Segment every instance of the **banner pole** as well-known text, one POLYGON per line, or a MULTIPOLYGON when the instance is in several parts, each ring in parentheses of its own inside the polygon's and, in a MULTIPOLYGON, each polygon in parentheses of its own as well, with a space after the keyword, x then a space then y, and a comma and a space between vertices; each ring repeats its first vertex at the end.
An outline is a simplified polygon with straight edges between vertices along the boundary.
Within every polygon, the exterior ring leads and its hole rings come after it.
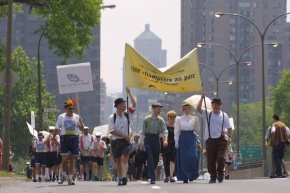
POLYGON ((76 98, 78 111, 78 115, 81 116, 80 111, 80 106, 78 98, 78 93, 76 91, 75 95, 76 93, 76 98))

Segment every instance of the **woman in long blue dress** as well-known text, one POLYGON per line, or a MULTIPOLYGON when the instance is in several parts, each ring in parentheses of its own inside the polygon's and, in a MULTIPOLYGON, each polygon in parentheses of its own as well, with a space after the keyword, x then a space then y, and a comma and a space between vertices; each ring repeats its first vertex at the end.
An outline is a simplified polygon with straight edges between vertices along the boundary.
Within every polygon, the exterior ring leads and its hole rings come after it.
POLYGON ((191 115, 191 108, 190 104, 184 103, 182 106, 183 115, 176 118, 175 125, 174 133, 175 147, 177 148, 176 157, 176 172, 177 180, 182 181, 187 184, 189 180, 191 181, 197 179, 199 175, 198 171, 199 165, 198 159, 197 140, 195 133, 196 133, 200 130, 199 121, 198 117, 191 115))

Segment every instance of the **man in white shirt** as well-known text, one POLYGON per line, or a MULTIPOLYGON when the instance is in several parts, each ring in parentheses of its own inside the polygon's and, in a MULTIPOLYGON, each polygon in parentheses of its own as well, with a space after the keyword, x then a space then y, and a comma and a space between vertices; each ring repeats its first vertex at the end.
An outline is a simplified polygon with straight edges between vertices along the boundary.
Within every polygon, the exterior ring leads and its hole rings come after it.
POLYGON ((80 172, 81 176, 83 173, 83 180, 86 181, 86 180, 90 181, 92 176, 92 160, 91 145, 94 140, 93 136, 90 134, 89 133, 89 127, 85 126, 83 132, 85 133, 81 135, 80 134, 79 141, 80 152, 81 162, 81 167, 80 172), (89 173, 89 177, 87 180, 87 166, 88 168, 89 173))
POLYGON ((78 134, 83 131, 84 126, 81 117, 77 114, 74 113, 74 109, 76 105, 76 102, 72 99, 68 98, 64 104, 63 105, 64 110, 65 108, 65 113, 62 114, 58 117, 54 132, 53 133, 53 140, 56 141, 56 136, 59 130, 60 132, 60 145, 61 151, 60 153, 62 157, 62 177, 59 181, 58 184, 63 184, 64 181, 66 177, 66 172, 68 168, 68 159, 70 164, 69 171, 68 185, 75 185, 75 183, 72 178, 75 170, 75 158, 79 153, 79 138, 78 134))
POLYGON ((135 112, 136 102, 130 91, 131 90, 126 86, 126 90, 130 98, 132 105, 128 107, 128 112, 125 112, 126 108, 126 102, 123 98, 119 98, 114 101, 116 109, 116 113, 112 114, 108 119, 109 125, 109 131, 112 136, 112 140, 111 144, 113 157, 116 159, 117 169, 117 174, 119 178, 118 185, 127 185, 127 180, 126 175, 127 177, 128 166, 129 152, 131 147, 130 140, 130 122, 129 117, 132 117, 134 112, 135 112))
POLYGON ((205 121, 206 119, 207 127, 209 129, 205 129, 206 148, 207 164, 207 168, 209 173, 211 177, 209 183, 216 183, 217 178, 219 183, 222 183, 224 178, 225 153, 228 144, 231 144, 232 136, 233 132, 229 122, 229 118, 227 114, 221 111, 221 107, 222 101, 218 98, 214 98, 211 103, 212 105, 212 111, 207 110, 201 108, 202 102, 205 96, 204 91, 201 95, 200 101, 197 106, 197 110, 202 116, 205 121), (228 138, 225 137, 226 131, 228 132, 228 138))

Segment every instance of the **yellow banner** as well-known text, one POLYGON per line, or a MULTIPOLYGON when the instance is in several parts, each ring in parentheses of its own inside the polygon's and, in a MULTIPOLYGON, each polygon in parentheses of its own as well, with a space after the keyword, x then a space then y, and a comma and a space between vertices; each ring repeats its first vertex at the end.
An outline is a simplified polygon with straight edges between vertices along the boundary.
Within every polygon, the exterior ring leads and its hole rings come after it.
POLYGON ((156 67, 140 54, 133 48, 128 44, 126 44, 125 51, 126 84, 128 87, 132 87, 140 89, 152 90, 164 92, 202 92, 202 84, 199 66, 198 56, 197 49, 194 49, 190 52, 174 65, 168 68, 163 70, 156 67))

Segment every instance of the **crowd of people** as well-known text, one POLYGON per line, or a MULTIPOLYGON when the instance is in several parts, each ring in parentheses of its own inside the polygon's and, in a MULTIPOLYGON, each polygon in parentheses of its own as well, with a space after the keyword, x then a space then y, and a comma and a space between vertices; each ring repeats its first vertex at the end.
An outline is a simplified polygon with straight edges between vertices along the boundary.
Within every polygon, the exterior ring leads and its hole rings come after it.
MULTIPOLYGON (((172 110, 167 112, 165 121, 160 115, 163 105, 159 103, 153 103, 151 107, 151 113, 143 119, 142 131, 131 136, 130 119, 134 114, 136 107, 136 102, 127 86, 126 90, 132 104, 127 107, 125 99, 119 98, 114 101, 116 112, 108 117, 109 136, 101 136, 101 132, 95 132, 93 136, 89 132, 89 128, 85 126, 81 117, 73 112, 76 105, 75 100, 69 99, 63 105, 66 112, 58 116, 56 126, 49 127, 49 132, 42 132, 38 134, 38 139, 31 144, 29 151, 31 158, 32 176, 34 182, 49 181, 58 181, 59 185, 68 180, 68 185, 74 185, 76 180, 83 181, 116 181, 118 186, 126 185, 129 180, 150 180, 150 185, 162 180, 166 183, 173 183, 177 180, 186 183, 195 180, 199 177, 199 165, 201 145, 197 135, 200 130, 199 118, 192 114, 192 106, 187 103, 182 104, 182 115, 178 117, 176 112, 172 110), (163 169, 165 173, 163 178, 162 173, 163 169)), ((205 149, 203 153, 207 159, 207 169, 210 176, 209 183, 222 183, 224 179, 229 179, 230 165, 233 158, 233 152, 231 146, 233 131, 230 124, 228 115, 221 111, 222 102, 218 97, 212 100, 212 110, 201 108, 205 96, 203 92, 195 110, 206 120, 205 139, 205 149)), ((273 139, 273 162, 275 166, 275 177, 279 177, 284 175, 281 170, 281 161, 283 157, 282 147, 290 130, 275 116, 275 121, 269 131, 273 139)))

